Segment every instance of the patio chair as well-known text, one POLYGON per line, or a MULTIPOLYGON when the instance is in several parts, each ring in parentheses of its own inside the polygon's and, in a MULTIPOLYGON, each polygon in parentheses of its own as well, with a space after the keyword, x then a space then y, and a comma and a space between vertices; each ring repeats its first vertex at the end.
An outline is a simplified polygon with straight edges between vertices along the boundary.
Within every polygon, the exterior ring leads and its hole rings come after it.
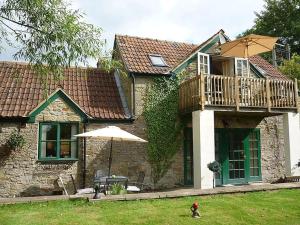
POLYGON ((145 176, 145 172, 141 171, 140 170, 137 181, 133 182, 128 182, 128 185, 126 190, 130 192, 138 192, 143 191, 145 187, 150 188, 151 188, 151 185, 149 184, 145 184, 144 181, 145 176))

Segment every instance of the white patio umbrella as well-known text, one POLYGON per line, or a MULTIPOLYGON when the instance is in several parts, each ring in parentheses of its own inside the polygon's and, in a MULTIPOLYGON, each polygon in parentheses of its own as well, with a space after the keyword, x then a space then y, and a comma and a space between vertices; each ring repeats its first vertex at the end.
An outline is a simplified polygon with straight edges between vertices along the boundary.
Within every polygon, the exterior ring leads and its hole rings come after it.
POLYGON ((79 137, 83 137, 100 138, 105 140, 111 140, 110 154, 109 159, 109 167, 108 176, 110 176, 112 159, 112 144, 114 140, 117 141, 123 141, 121 140, 127 141, 146 142, 148 142, 147 141, 132 134, 123 130, 116 126, 107 126, 107 127, 100 129, 95 130, 79 134, 73 136, 79 137))

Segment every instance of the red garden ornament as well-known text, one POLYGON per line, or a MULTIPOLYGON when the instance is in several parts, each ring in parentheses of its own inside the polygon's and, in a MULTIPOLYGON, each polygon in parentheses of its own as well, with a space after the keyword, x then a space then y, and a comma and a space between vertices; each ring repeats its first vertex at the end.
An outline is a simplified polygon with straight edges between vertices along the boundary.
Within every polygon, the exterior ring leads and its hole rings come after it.
POLYGON ((200 218, 200 214, 198 208, 199 210, 199 205, 197 201, 195 201, 192 205, 190 209, 192 212, 192 217, 195 218, 200 218))

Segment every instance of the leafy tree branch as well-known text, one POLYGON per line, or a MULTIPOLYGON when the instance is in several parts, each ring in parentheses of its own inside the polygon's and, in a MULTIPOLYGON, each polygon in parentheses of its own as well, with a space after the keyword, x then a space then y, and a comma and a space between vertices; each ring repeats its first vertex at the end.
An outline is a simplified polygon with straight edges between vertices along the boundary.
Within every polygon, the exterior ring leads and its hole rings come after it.
POLYGON ((2 42, 0 42, 2 49, 5 40, 11 46, 16 45, 19 50, 12 56, 17 60, 24 60, 29 62, 41 75, 51 74, 57 77, 61 77, 63 67, 81 64, 88 65, 88 58, 98 59, 101 55, 101 51, 103 44, 101 37, 102 30, 90 24, 84 22, 84 15, 78 10, 71 9, 69 4, 62 0, 4 0, 0 2, 0 34, 2 42))

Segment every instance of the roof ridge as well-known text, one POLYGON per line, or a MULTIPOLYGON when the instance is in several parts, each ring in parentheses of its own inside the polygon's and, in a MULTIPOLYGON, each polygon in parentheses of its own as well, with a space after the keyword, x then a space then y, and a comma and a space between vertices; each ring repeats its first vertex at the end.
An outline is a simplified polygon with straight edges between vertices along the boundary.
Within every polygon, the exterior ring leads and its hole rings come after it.
MULTIPOLYGON (((16 60, 11 61, 3 60, 4 61, 0 60, 0 63, 4 63, 8 64, 19 65, 29 66, 30 64, 29 62, 23 61, 14 61, 16 60)), ((63 67, 61 68, 68 69, 81 69, 85 70, 90 69, 99 69, 101 72, 102 70, 96 67, 92 67, 76 66, 71 66, 69 67, 63 67)), ((105 72, 104 70, 103 72, 105 72)))
POLYGON ((176 41, 161 39, 146 37, 141 37, 132 35, 122 34, 115 34, 116 37, 126 37, 139 39, 144 40, 158 41, 160 42, 175 43, 183 44, 192 45, 198 46, 200 44, 191 43, 180 41, 176 41))

